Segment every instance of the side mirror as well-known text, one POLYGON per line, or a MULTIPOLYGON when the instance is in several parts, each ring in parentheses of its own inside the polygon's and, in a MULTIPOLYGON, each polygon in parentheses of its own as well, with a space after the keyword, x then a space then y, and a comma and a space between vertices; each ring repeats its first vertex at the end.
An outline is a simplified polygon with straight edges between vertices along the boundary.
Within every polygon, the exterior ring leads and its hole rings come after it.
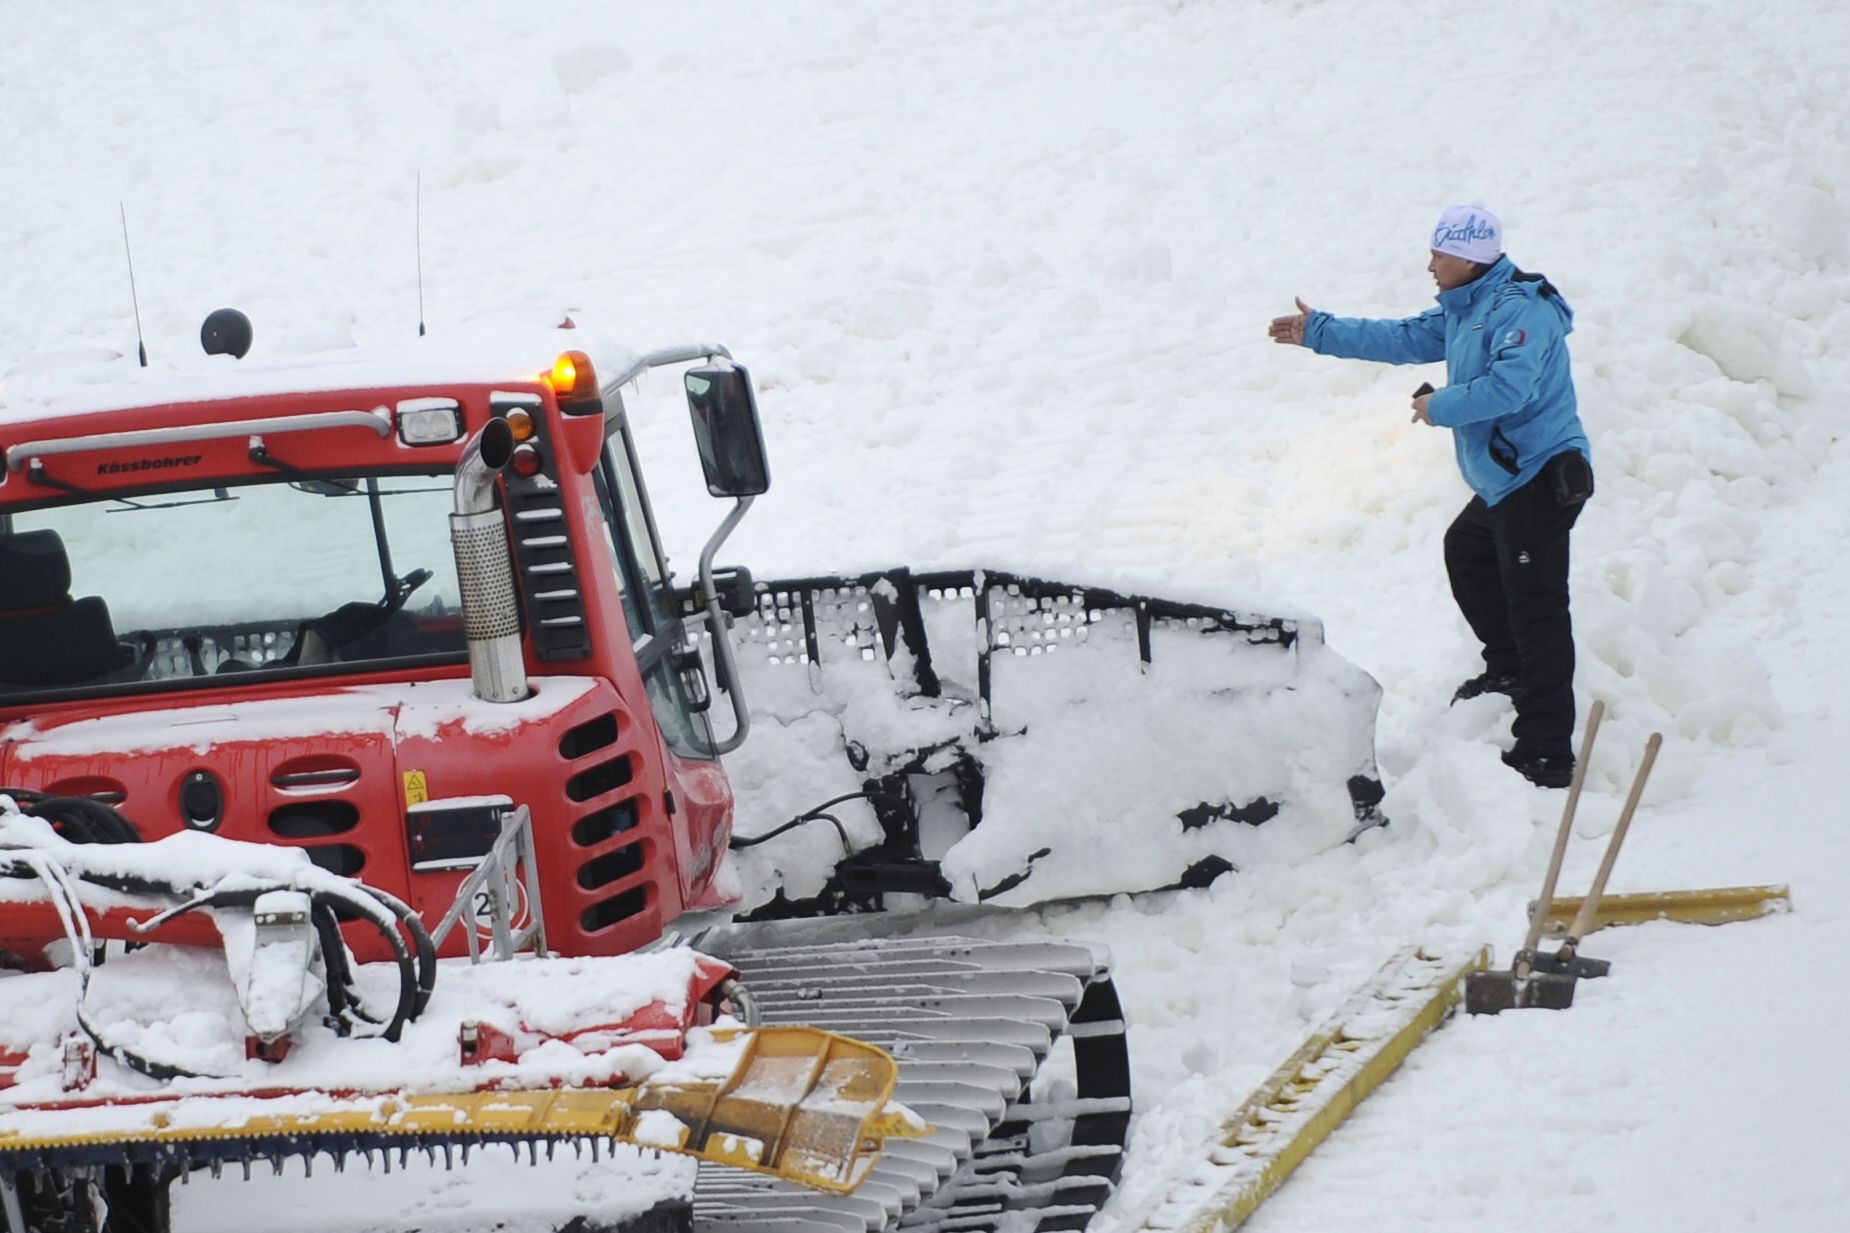
POLYGON ((741 497, 761 495, 769 488, 768 462, 749 373, 742 366, 718 365, 689 370, 683 378, 695 436, 709 492, 717 497, 741 497))

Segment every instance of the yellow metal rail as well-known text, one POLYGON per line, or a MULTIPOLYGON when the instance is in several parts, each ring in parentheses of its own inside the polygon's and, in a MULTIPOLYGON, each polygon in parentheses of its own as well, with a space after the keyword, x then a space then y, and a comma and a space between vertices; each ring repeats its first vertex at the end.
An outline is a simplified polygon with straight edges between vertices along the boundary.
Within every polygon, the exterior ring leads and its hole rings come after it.
MULTIPOLYGON (((1630 925, 1660 920, 1715 925, 1764 917, 1792 910, 1788 886, 1781 884, 1613 895, 1605 895, 1600 899, 1590 932, 1609 926, 1630 925)), ((1583 904, 1581 897, 1555 898, 1544 926, 1546 933, 1563 934, 1583 904)))
POLYGON ((1221 1137, 1203 1160, 1185 1169, 1163 1203, 1140 1221, 1139 1228, 1157 1233, 1206 1233, 1237 1228, 1268 1198, 1330 1133, 1397 1068, 1425 1036, 1444 1019, 1458 999, 1466 973, 1487 968, 1491 953, 1487 946, 1470 955, 1436 956, 1416 951, 1398 954, 1263 1082, 1223 1124, 1221 1137))

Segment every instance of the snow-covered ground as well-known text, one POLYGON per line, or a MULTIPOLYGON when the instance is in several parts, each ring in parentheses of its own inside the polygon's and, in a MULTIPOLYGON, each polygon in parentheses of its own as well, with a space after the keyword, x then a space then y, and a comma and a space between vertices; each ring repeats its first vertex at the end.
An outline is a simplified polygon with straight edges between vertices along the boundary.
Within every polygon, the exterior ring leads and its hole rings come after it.
MULTIPOLYGON (((1445 434, 1407 424, 1407 393, 1436 374, 1327 360, 1267 343, 1263 324, 1292 300, 1353 314, 1410 314, 1430 302, 1423 239, 1442 205, 1479 196, 1502 213, 1514 259, 1548 274, 1579 312, 1571 346, 1600 486, 1574 537, 1580 697, 1609 707, 1565 883, 1586 883, 1649 731, 1667 741, 1614 885, 1621 890, 1790 881, 1793 915, 1714 930, 1658 925, 1599 936, 1615 978, 1583 987, 1575 1011, 1459 1022, 1433 1040, 1260 1213, 1255 1230, 1557 1227, 1839 1229, 1850 1212, 1850 1050, 1838 1043, 1850 881, 1842 786, 1850 662, 1840 646, 1850 537, 1850 103, 1850 9, 1835 0, 1651 0, 1482 7, 1352 0, 1247 2, 637 3, 164 6, 115 1, 12 9, 0 65, 8 207, 0 215, 0 375, 37 353, 86 342, 134 345, 116 204, 126 206, 149 351, 188 353, 205 312, 234 303, 255 319, 259 354, 339 327, 371 341, 415 332, 414 186, 422 175, 423 304, 432 331, 505 303, 580 307, 640 346, 718 336, 754 369, 772 444, 775 482, 727 552, 762 574, 891 564, 996 565, 1105 581, 1133 575, 1275 597, 1323 616, 1331 642, 1385 686, 1378 741, 1393 826, 1304 864, 1161 900, 1045 912, 1024 927, 1109 941, 1129 1008, 1141 1111, 1112 1231, 1130 1226, 1227 1109, 1394 947, 1417 940, 1516 942, 1561 805, 1497 763, 1509 713, 1494 697, 1447 709, 1450 688, 1477 668, 1442 578, 1439 536, 1464 497, 1445 434)), ((662 523, 685 567, 719 512, 701 490, 675 391, 663 382, 643 437, 662 523)))

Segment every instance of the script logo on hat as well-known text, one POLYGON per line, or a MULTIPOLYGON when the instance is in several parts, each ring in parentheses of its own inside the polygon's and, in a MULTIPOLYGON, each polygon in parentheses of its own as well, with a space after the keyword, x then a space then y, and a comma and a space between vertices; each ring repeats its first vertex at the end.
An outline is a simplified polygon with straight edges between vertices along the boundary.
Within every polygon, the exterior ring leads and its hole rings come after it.
POLYGON ((1430 247, 1434 251, 1484 264, 1494 263, 1501 253, 1501 225, 1497 217, 1479 204, 1452 206, 1445 210, 1433 231, 1430 247))
POLYGON ((1461 223, 1450 223, 1443 221, 1435 228, 1433 247, 1438 248, 1447 243, 1466 245, 1479 240, 1494 240, 1497 236, 1497 228, 1472 213, 1461 223))

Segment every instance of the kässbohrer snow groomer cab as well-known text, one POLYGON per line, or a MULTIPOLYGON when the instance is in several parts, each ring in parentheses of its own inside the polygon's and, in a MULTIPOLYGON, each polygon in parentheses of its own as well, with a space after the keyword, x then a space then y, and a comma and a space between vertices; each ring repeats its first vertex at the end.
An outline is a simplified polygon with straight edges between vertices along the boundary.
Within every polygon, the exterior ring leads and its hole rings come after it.
POLYGON ((0 422, 0 1203, 10 1231, 168 1228, 171 1182, 259 1165, 426 1161, 440 1170, 494 1144, 543 1169, 557 1147, 628 1143, 697 1155, 698 1184, 645 1212, 580 1211, 577 1227, 1080 1229, 1112 1190, 1130 1109, 1122 1029, 1102 950, 931 937, 831 942, 785 933, 661 947, 672 922, 737 898, 727 857, 734 799, 718 758, 748 735, 743 670, 729 651, 728 612, 762 621, 780 600, 713 569, 714 552, 770 478, 750 379, 717 344, 634 354, 567 323, 561 328, 498 327, 383 354, 350 349, 262 361, 223 356, 153 370, 94 351, 57 357, 8 378, 0 422), (645 371, 680 367, 709 491, 735 503, 701 556, 698 588, 673 587, 644 486, 622 391, 645 371), (1031 1105, 1027 1089, 1058 1038, 1079 1024, 1063 1099, 1031 1105), (723 740, 708 723, 714 677, 735 711, 723 740))

